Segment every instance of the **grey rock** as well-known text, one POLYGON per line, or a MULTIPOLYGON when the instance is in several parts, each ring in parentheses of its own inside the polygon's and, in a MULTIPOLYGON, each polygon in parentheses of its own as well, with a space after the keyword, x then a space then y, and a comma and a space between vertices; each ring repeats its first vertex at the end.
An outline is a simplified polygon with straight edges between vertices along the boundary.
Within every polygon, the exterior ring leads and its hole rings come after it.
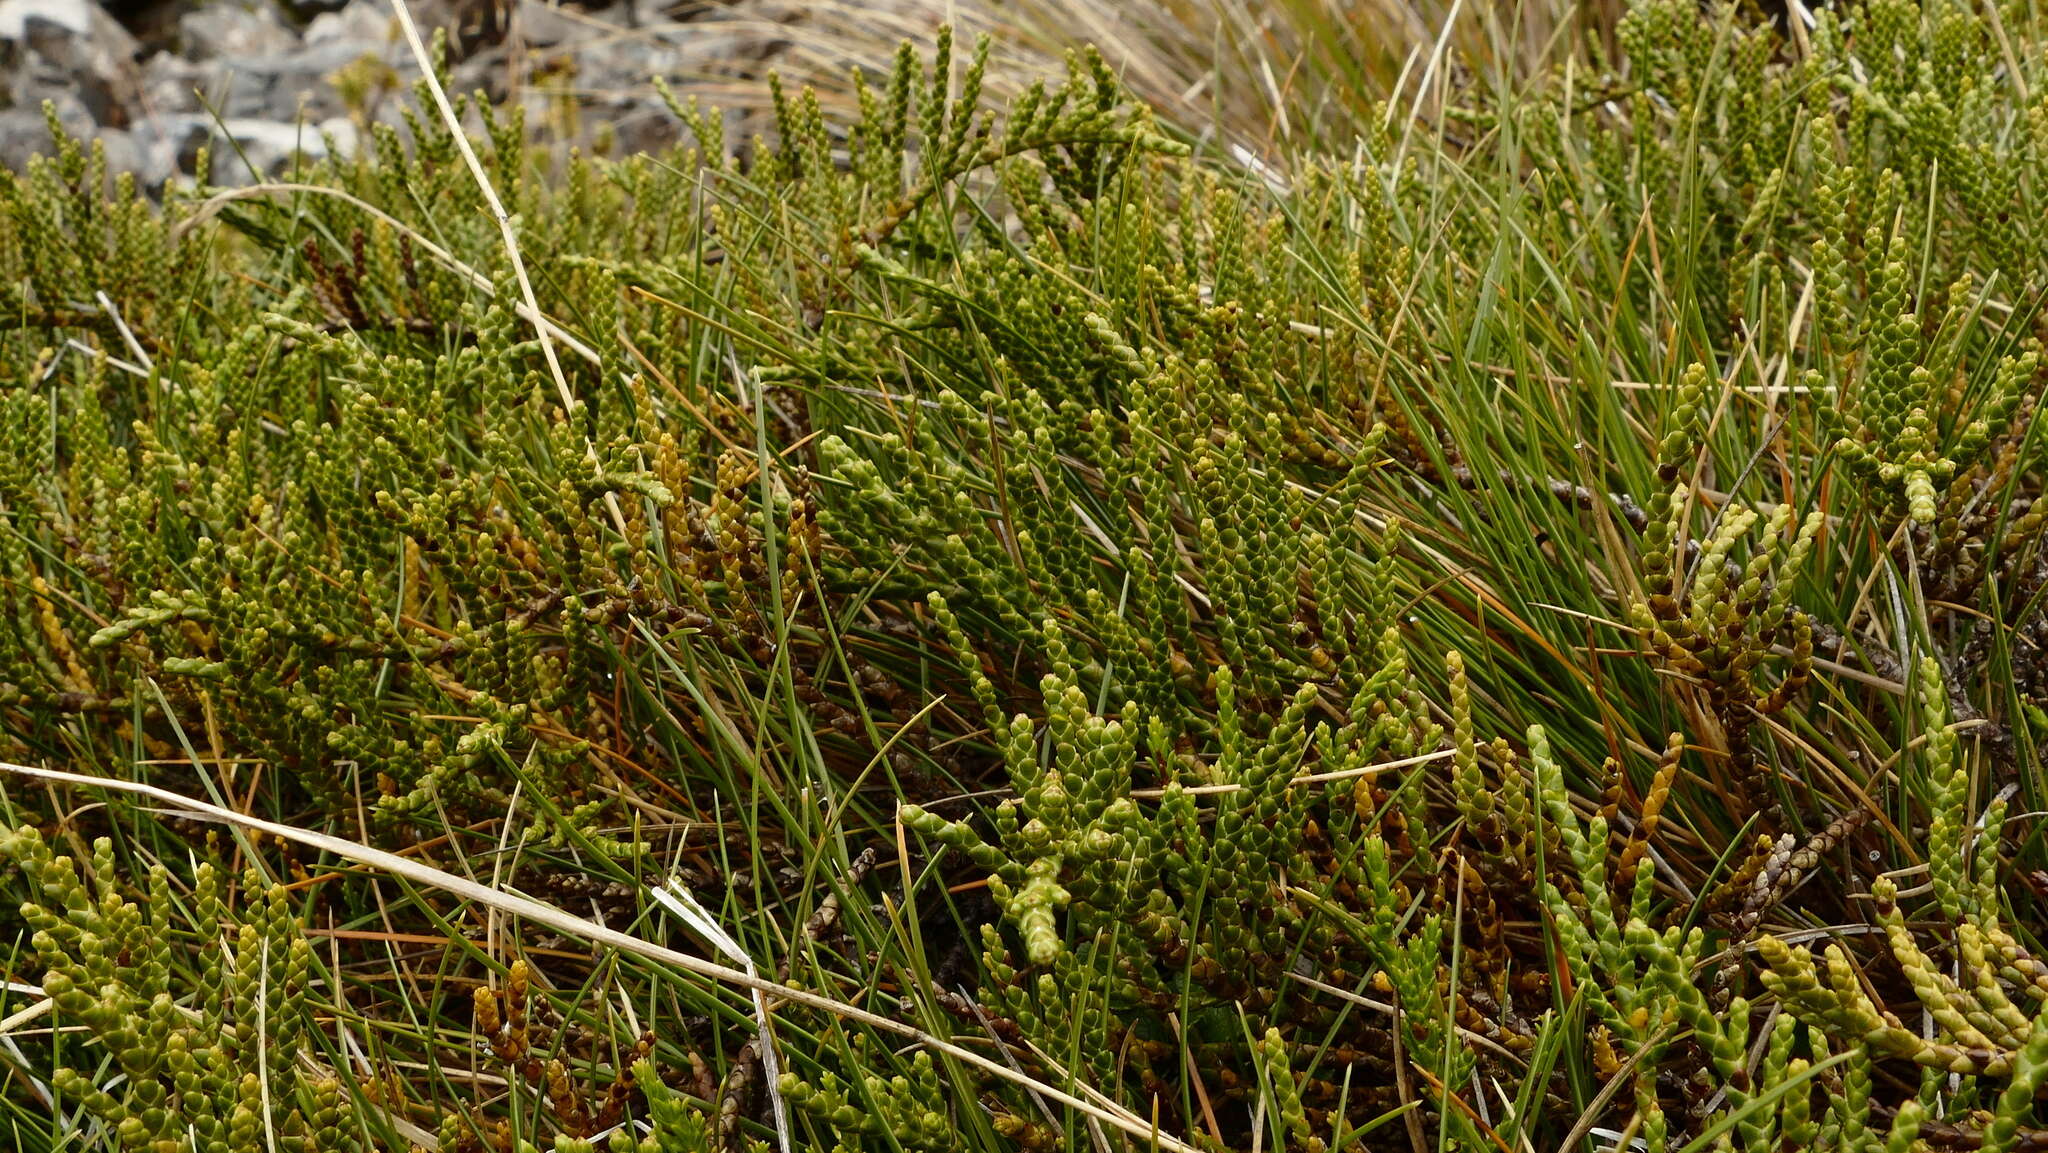
POLYGON ((140 70, 140 101, 145 118, 188 112, 197 112, 206 104, 218 105, 232 88, 230 69, 217 62, 205 65, 195 63, 171 52, 158 52, 145 59, 140 70))
POLYGON ((104 151, 107 170, 110 176, 124 172, 133 172, 144 187, 160 185, 161 179, 155 179, 144 150, 132 132, 120 129, 99 129, 94 138, 104 151))
POLYGON ((137 92, 136 60, 141 47, 132 35, 94 0, 0 0, 0 67, 13 107, 34 109, 44 99, 67 93, 82 101, 97 123, 122 127, 137 92))
POLYGON ((181 14, 177 24, 178 42, 181 53, 188 60, 200 62, 222 58, 275 58, 296 51, 300 38, 271 0, 214 0, 181 14))
POLYGON ((359 142, 356 127, 344 118, 333 118, 317 123, 299 123, 247 118, 238 118, 217 122, 201 116, 172 117, 170 137, 177 145, 176 163, 181 171, 190 173, 199 144, 211 142, 210 182, 220 185, 237 185, 272 179, 289 170, 295 155, 313 162, 337 153, 341 158, 352 154, 359 142))
POLYGON ((141 67, 141 115, 147 119, 173 114, 209 111, 231 118, 265 118, 277 115, 280 107, 288 114, 296 105, 290 97, 281 99, 276 91, 277 65, 273 63, 251 66, 237 58, 219 58, 197 63, 164 51, 149 58, 141 67))
MULTIPOLYGON (((0 162, 17 171, 24 168, 30 156, 39 154, 48 155, 51 151, 51 140, 44 116, 38 109, 11 108, 0 112, 0 162)), ((83 128, 89 132, 92 126, 88 117, 83 128)), ((67 125, 67 130, 76 131, 76 125, 67 125)))
POLYGON ((594 35, 604 35, 604 26, 623 22, 623 10, 616 21, 606 18, 606 13, 569 15, 557 5, 527 1, 514 7, 511 25, 512 33, 527 45, 537 47, 549 47, 589 40, 594 35))
MULTIPOLYGON (((192 170, 199 150, 212 142, 211 180, 225 184, 274 177, 298 154, 315 158, 360 147, 355 112, 409 133, 400 115, 419 70, 386 0, 144 0, 159 6, 144 16, 149 53, 100 6, 114 0, 0 0, 0 163, 18 167, 33 153, 50 151, 39 107, 51 99, 74 134, 104 139, 111 168, 134 171, 153 189, 192 170), (334 78, 366 60, 374 64, 364 109, 344 107, 334 78)), ((522 102, 541 137, 588 149, 603 143, 614 155, 673 143, 678 127, 649 82, 654 75, 685 78, 756 74, 776 22, 705 18, 637 24, 621 0, 503 0, 504 38, 478 35, 473 0, 406 0, 423 35, 464 27, 449 89, 522 102), (564 92, 576 92, 575 116, 563 116, 564 92)), ((728 137, 741 139, 750 123, 742 109, 728 120, 728 137)), ((774 0, 739 0, 743 5, 774 7, 774 0)))
POLYGON ((364 52, 377 52, 398 38, 390 8, 373 0, 352 0, 338 10, 322 13, 309 23, 302 38, 306 48, 329 47, 339 44, 359 55, 364 52))
POLYGON ((102 40, 108 49, 132 57, 140 46, 122 25, 92 0, 0 0, 0 38, 13 40, 90 38, 102 40))
MULTIPOLYGON (((168 168, 156 162, 137 135, 121 129, 97 128, 84 112, 82 104, 73 101, 60 110, 59 119, 67 133, 88 146, 96 142, 103 149, 109 178, 124 172, 134 173, 142 187, 154 193, 171 173, 168 168)), ((31 156, 50 156, 54 151, 46 120, 41 110, 16 108, 0 111, 0 164, 15 170, 25 170, 31 156)))

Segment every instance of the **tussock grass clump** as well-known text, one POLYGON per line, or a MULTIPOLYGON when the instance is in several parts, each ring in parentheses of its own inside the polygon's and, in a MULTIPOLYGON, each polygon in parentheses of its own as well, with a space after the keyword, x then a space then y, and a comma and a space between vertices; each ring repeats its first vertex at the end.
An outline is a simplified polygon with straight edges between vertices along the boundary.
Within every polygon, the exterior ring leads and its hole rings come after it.
POLYGON ((118 796, 11 788, 8 885, 23 904, 6 1035, 10 1118, 24 1147, 686 1150, 794 1143, 822 1148, 1193 1148, 2019 1149, 2047 1141, 2048 967, 2039 943, 2039 740, 2048 723, 2041 442, 2048 71, 2037 13, 1881 0, 1778 31, 1679 0, 1640 0, 1616 29, 1626 67, 1437 85, 1433 122, 1377 107, 1354 146, 1246 174, 1193 151, 1088 53, 999 112, 983 108, 988 49, 900 55, 836 122, 810 93, 772 89, 779 133, 733 158, 713 113, 674 102, 702 148, 544 169, 518 120, 477 107, 487 177, 512 213, 540 312, 528 310, 481 192, 437 118, 291 183, 144 203, 75 141, 0 189, 0 279, 15 294, 0 341, 0 708, 11 758, 168 788, 256 818, 335 833, 658 942, 675 928, 817 996, 772 1006, 574 932, 318 856, 291 839, 139 808, 118 796), (945 1039, 910 1047, 832 1000, 945 1039), (564 359, 558 387, 534 332, 544 322, 564 359))

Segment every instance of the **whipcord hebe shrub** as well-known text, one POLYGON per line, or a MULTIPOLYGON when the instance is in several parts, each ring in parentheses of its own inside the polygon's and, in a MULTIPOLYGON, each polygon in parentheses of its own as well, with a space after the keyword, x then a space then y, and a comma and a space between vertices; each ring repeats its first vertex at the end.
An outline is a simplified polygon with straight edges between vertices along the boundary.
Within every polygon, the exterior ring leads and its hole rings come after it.
MULTIPOLYGON (((1251 178, 1199 156, 1122 96, 1092 55, 999 115, 980 108, 984 60, 898 58, 843 125, 777 87, 778 135, 747 150, 546 162, 516 114, 469 107, 566 361, 564 408, 471 175, 431 117, 279 185, 145 202, 77 141, 1 184, 0 705, 10 758, 131 777, 386 845, 653 934, 651 887, 676 872, 787 980, 914 1020, 1169 1135, 1216 1148, 2030 1148, 2048 1142, 2033 1096, 2048 1074, 2048 962, 2039 956, 2039 739, 2048 721, 2041 291, 2048 268, 2048 41, 2032 8, 1877 0, 1779 32, 1676 0, 1648 0, 1624 18, 1619 65, 1582 53, 1542 84, 1452 89, 1439 124, 1383 126, 1345 155, 1287 155, 1251 178)), ((735 1147, 773 1140, 747 1003, 241 836, 178 847, 175 819, 21 788, 8 841, 32 1032, 9 1044, 7 1095, 25 1142, 83 1138, 154 1150, 735 1147)), ((1123 1137, 932 1053, 787 1005, 774 1018, 798 1139, 826 1148, 1097 1148, 1123 1137)), ((711 114, 674 102, 698 140, 723 139, 711 114)))

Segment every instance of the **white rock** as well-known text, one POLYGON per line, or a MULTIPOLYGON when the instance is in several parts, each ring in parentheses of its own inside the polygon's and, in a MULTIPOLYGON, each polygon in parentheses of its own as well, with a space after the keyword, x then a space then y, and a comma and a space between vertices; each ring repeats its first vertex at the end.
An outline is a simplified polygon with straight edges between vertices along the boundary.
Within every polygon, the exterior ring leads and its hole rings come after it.
MULTIPOLYGON (((111 21, 97 5, 89 0, 0 0, 0 39, 23 40, 28 37, 31 22, 40 21, 77 35, 92 34, 100 20, 111 21)), ((128 34, 116 22, 112 22, 125 38, 128 34)))
POLYGON ((293 51, 298 46, 298 35, 284 20, 279 10, 268 0, 213 0, 181 15, 178 20, 178 33, 181 51, 186 58, 193 61, 240 57, 257 58, 277 57, 293 51))
POLYGON ((330 138, 337 156, 345 159, 360 145, 356 126, 339 116, 316 123, 298 123, 252 118, 235 118, 216 123, 209 118, 188 115, 170 118, 173 137, 189 149, 193 136, 212 140, 211 182, 226 185, 271 179, 287 169, 295 154, 311 161, 328 158, 330 138))
POLYGON ((377 53, 397 38, 393 17, 389 6, 369 0, 353 0, 340 10, 319 14, 307 25, 302 41, 309 48, 337 43, 345 44, 362 52, 377 53))

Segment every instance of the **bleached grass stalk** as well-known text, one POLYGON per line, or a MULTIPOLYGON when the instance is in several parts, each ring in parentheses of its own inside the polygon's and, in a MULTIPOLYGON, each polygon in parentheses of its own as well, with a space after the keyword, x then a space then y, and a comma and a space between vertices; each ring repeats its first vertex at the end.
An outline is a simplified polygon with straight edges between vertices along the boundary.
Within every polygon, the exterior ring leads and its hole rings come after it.
MULTIPOLYGON (((495 296, 496 288, 490 279, 415 229, 364 200, 339 189, 296 182, 271 182, 224 190, 208 198, 174 227, 172 235, 175 240, 215 216, 230 203, 280 193, 325 196, 342 201, 408 238, 416 247, 485 294, 495 296)), ((522 301, 514 307, 518 314, 589 363, 596 364, 602 362, 599 354, 532 306, 522 301)))
POLYGON ((1418 83, 1391 169, 1396 172, 1400 171, 1407 155, 1415 129, 1421 122, 1422 109, 1451 43, 1452 34, 1462 10, 1464 0, 1454 0, 1442 22, 1438 35, 1418 83))
MULTIPOLYGON (((1332 782, 1449 759, 1457 753, 1453 748, 1394 760, 1365 765, 1347 769, 1294 776, 1289 782, 1290 786, 1332 782)), ((1220 784, 1183 787, 1180 791, 1189 796, 1223 795, 1240 791, 1244 786, 1239 783, 1220 784)), ((1167 794, 1164 788, 1132 790, 1130 796, 1142 799, 1161 799, 1167 794)))
MULTIPOLYGON (((9 1034, 45 1015, 54 1008, 54 1001, 46 996, 34 1003, 0 1020, 0 1037, 9 1034)), ((5 982, 9 992, 24 992, 40 996, 42 992, 40 987, 17 982, 5 982)))
POLYGON ((573 412, 576 406, 556 353, 548 325, 540 319, 540 309, 524 264, 512 219, 493 187, 436 73, 432 59, 404 0, 391 0, 391 5, 422 75, 449 132, 496 221, 517 283, 538 335, 544 356, 566 412, 573 412))
MULTIPOLYGON (((759 971, 752 958, 731 935, 725 931, 695 897, 679 880, 672 878, 665 884, 648 890, 651 896, 715 947, 729 960, 742 967, 749 976, 759 979, 759 971)), ((765 995, 758 987, 750 991, 757 1023, 763 1075, 766 1082, 780 1147, 784 1153, 794 1153, 785 1100, 779 1086, 780 1071, 776 1045, 765 995)))
MULTIPOLYGON (((577 405, 556 352, 549 324, 544 320, 523 259, 512 220, 487 175, 435 71, 432 60, 404 0, 390 1, 426 84, 450 134, 497 223, 528 317, 532 322, 567 419, 573 417, 577 405)), ((623 536, 628 530, 616 494, 608 491, 603 499, 614 524, 623 536)), ((586 454, 595 472, 602 463, 594 442, 585 436, 586 454)), ((595 334, 601 339, 612 334, 595 334)))
MULTIPOLYGON (((256 1003, 257 1017, 256 1035, 259 1088, 267 1153, 276 1153, 277 1143, 271 1096, 271 1080, 269 1068, 269 1035, 267 1011, 270 994, 269 984, 271 967, 269 958, 270 938, 263 938, 259 960, 260 974, 256 1003)), ((238 966, 246 962, 247 957, 238 955, 234 958, 238 966)))
POLYGON ((146 378, 150 377, 150 372, 142 367, 124 360, 72 338, 66 340, 66 346, 87 356, 103 359, 108 365, 135 376, 146 378))
POLYGON ((96 299, 104 312, 111 320, 136 362, 149 371, 154 372, 154 364, 151 358, 130 329, 116 306, 104 290, 96 291, 96 299))
POLYGON ((901 1037, 1002 1080, 1013 1083, 1131 1136, 1144 1148, 1183 1153, 1200 1153, 1192 1144, 1165 1134, 1129 1110, 1101 1106, 917 1027, 817 993, 782 985, 738 968, 686 954, 585 919, 531 898, 501 891, 409 859, 344 838, 254 817, 145 783, 99 777, 0 761, 0 772, 58 784, 99 788, 145 797, 189 817, 210 820, 263 833, 418 883, 581 939, 738 988, 775 997, 901 1037))
MULTIPOLYGON (((15 1063, 17 1069, 26 1070, 31 1067, 27 1056, 11 1034, 23 1024, 34 1019, 18 1012, 0 1024, 0 1046, 15 1063)), ((56 1106, 56 1100, 47 1082, 32 1075, 25 1075, 24 1080, 41 1106, 54 1113, 56 1106)), ((35 1016, 40 1016, 55 1004, 52 1000, 46 999, 31 1008, 35 1016)))

